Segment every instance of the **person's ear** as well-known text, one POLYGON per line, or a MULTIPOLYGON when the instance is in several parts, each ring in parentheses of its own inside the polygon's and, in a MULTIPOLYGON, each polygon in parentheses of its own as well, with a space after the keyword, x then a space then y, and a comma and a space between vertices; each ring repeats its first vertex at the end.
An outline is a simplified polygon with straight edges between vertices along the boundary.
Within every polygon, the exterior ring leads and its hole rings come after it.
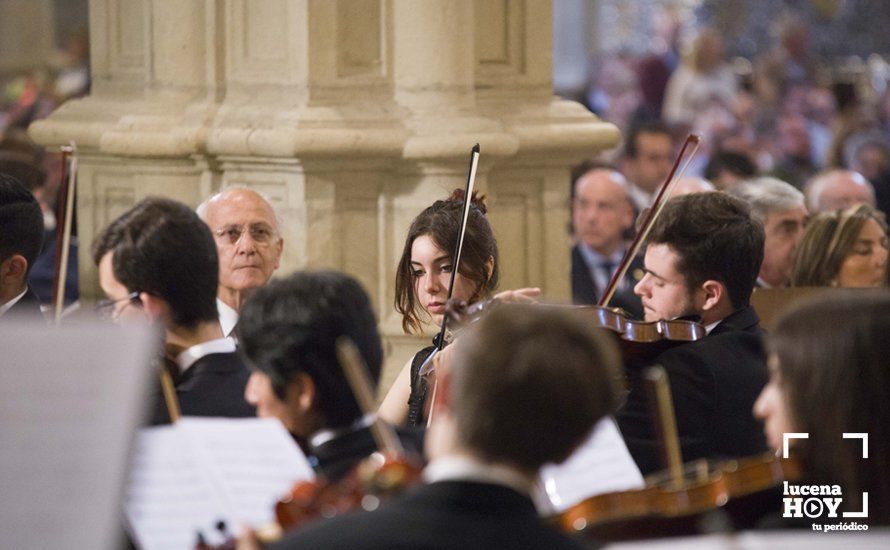
POLYGON ((712 280, 708 280, 703 283, 699 289, 699 299, 701 300, 699 308, 702 311, 708 311, 716 307, 727 293, 725 285, 718 281, 712 280))
POLYGON ((143 310, 150 319, 155 320, 159 319, 162 320, 168 319, 170 310, 169 304, 163 299, 146 292, 141 292, 139 295, 139 299, 142 305, 143 310))
POLYGON ((305 418, 313 409, 315 404, 317 393, 317 389, 314 381, 309 375, 304 372, 300 372, 294 376, 288 384, 286 392, 287 405, 294 413, 299 414, 301 418, 305 418))
POLYGON ((274 269, 278 269, 280 265, 280 260, 283 250, 283 237, 279 237, 275 243, 276 251, 274 261, 274 269))
POLYGON ((14 254, 0 264, 0 284, 13 284, 17 285, 24 281, 26 277, 28 268, 28 262, 21 254, 14 254))
POLYGON ((490 281, 493 275, 495 265, 495 261, 493 256, 489 256, 485 264, 486 274, 486 282, 490 281))

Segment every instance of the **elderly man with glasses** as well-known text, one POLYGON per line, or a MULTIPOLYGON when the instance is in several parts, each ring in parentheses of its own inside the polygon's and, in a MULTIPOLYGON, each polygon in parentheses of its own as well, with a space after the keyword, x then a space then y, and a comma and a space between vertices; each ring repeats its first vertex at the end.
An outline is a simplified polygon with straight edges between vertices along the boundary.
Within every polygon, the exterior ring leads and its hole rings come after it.
POLYGON ((226 337, 232 336, 243 304, 253 290, 266 284, 279 266, 283 243, 275 210, 266 198, 254 190, 243 187, 232 187, 215 194, 198 207, 197 213, 210 228, 215 241, 219 257, 219 283, 217 297, 220 325, 226 337))

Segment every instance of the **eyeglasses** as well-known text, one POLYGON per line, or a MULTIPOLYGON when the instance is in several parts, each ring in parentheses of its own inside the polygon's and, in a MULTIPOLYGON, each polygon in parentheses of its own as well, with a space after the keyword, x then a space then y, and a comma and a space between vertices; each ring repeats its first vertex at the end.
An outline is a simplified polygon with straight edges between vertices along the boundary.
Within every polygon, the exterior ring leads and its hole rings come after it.
POLYGON ((266 245, 271 243, 276 234, 272 228, 265 224, 254 224, 246 228, 240 225, 232 225, 217 229, 214 233, 216 238, 233 245, 237 244, 241 239, 245 233, 249 232, 251 240, 260 245, 266 245))
POLYGON ((135 291, 122 298, 113 300, 109 299, 103 299, 98 301, 95 306, 95 311, 102 319, 109 320, 113 320, 117 317, 116 304, 126 301, 135 303, 139 302, 140 291, 135 291))

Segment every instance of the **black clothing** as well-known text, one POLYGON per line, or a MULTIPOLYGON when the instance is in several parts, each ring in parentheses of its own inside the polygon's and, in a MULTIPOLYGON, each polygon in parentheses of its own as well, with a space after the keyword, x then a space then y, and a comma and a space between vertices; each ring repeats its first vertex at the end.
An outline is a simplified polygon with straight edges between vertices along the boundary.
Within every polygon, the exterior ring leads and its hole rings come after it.
MULTIPOLYGON (((236 352, 228 353, 211 353, 200 358, 174 380, 181 415, 190 416, 230 417, 235 418, 256 416, 255 409, 244 399, 244 392, 250 372, 236 352)), ((155 399, 154 414, 152 424, 167 424, 170 420, 162 394, 159 389, 155 399)))
MULTIPOLYGON (((317 474, 323 476, 329 480, 335 481, 346 475, 360 462, 379 449, 368 426, 352 430, 348 430, 318 445, 307 444, 306 453, 317 474)), ((422 458, 424 430, 413 428, 407 429, 397 429, 397 434, 408 456, 422 458)))
POLYGON ((407 425, 413 427, 425 426, 426 420, 424 413, 424 406, 429 388, 426 379, 420 377, 419 372, 420 368, 437 346, 433 345, 422 349, 413 358, 410 371, 410 386, 411 390, 408 403, 407 425))
POLYGON ((10 320, 37 319, 43 321, 45 320, 40 309, 40 303, 38 297, 29 286, 21 299, 17 302, 0 317, 0 323, 4 320, 10 320))
POLYGON ((350 549, 466 549, 479 548, 516 549, 582 549, 582 545, 546 526, 539 517, 530 498, 503 486, 465 481, 442 481, 414 488, 406 494, 381 506, 377 511, 355 513, 325 522, 320 522, 286 536, 267 548, 274 550, 303 548, 350 549))
MULTIPOLYGON (((578 247, 582 246, 576 244, 572 249, 572 298, 574 304, 585 305, 593 305, 597 304, 601 294, 605 289, 598 288, 590 273, 590 269, 578 247)), ((643 270, 643 260, 638 256, 633 259, 625 276, 626 288, 617 290, 610 302, 610 306, 622 308, 635 319, 643 319, 643 310, 641 299, 633 293, 633 286, 642 278, 643 270)))
MULTIPOLYGON (((700 458, 725 458, 751 456, 767 450, 761 423, 754 418, 751 408, 768 379, 760 320, 750 305, 724 318, 704 339, 674 347, 660 354, 652 364, 661 364, 667 371, 675 412, 683 460, 688 461, 700 458)), ((630 393, 616 418, 628 448, 644 475, 662 468, 652 415, 643 383, 642 369, 628 365, 627 373, 630 393)))

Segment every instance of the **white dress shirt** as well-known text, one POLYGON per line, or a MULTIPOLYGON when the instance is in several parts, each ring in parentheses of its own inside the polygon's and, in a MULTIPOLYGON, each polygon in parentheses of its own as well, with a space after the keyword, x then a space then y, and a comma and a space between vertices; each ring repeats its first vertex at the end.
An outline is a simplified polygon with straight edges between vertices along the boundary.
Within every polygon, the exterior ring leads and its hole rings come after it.
POLYGON ((0 317, 1 317, 18 302, 22 299, 27 292, 27 287, 22 293, 13 298, 9 301, 1 306, 0 307, 0 317))
POLYGON ((225 337, 232 337, 233 330, 239 319, 239 312, 228 305, 218 298, 216 300, 220 326, 225 337))
POLYGON ((229 353, 237 351, 234 341, 229 338, 221 338, 208 341, 189 347, 178 355, 175 360, 179 367, 182 374, 197 361, 206 355, 217 353, 229 353))

